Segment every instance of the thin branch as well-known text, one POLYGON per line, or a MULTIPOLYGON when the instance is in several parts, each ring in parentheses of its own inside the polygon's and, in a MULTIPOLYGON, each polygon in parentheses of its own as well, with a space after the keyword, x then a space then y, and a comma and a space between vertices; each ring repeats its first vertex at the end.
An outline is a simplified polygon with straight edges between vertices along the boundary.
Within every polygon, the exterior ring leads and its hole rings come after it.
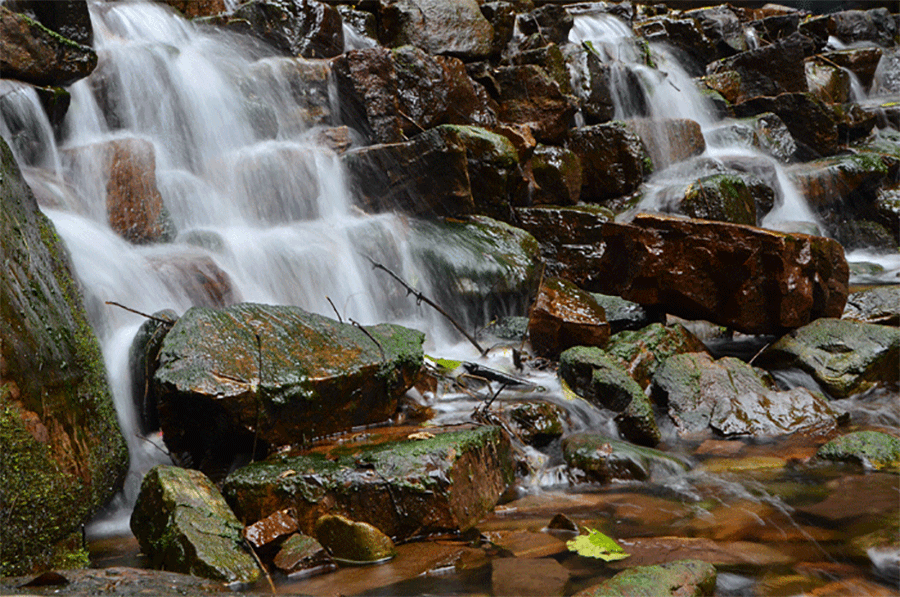
POLYGON ((330 297, 326 296, 325 298, 329 303, 336 315, 340 323, 344 323, 341 316, 336 307, 330 298, 330 297))
POLYGON ((172 326, 175 322, 165 319, 160 318, 152 315, 147 314, 125 306, 119 303, 112 301, 106 301, 105 304, 115 306, 135 314, 139 315, 148 319, 153 320, 168 326, 172 326))
POLYGON ((253 546, 250 542, 246 537, 243 538, 245 544, 254 558, 260 568, 264 574, 267 580, 271 590, 272 594, 278 594, 273 581, 267 569, 256 552, 253 546))
POLYGON ((385 352, 380 342, 373 336, 361 325, 357 322, 352 319, 348 319, 350 323, 358 328, 376 344, 382 356, 382 360, 386 362, 387 360, 385 352))
POLYGON ((477 349, 482 356, 486 355, 487 351, 481 347, 478 343, 457 321, 442 308, 418 291, 413 288, 395 273, 380 263, 377 262, 368 256, 367 258, 372 264, 374 269, 380 269, 386 272, 405 288, 408 294, 415 296, 418 303, 424 302, 433 308, 450 321, 453 326, 464 335, 467 340, 477 349))

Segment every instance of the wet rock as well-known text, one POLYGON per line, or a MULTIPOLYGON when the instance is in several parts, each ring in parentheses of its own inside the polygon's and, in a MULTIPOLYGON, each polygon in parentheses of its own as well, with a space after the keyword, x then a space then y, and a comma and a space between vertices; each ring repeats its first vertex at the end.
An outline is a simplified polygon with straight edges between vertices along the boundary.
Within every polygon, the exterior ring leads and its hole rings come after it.
POLYGON ((151 266, 174 290, 184 292, 189 298, 193 305, 214 308, 222 308, 238 302, 238 298, 229 275, 223 270, 206 253, 186 251, 180 254, 170 255, 163 259, 148 259, 151 266))
POLYGON ((212 17, 225 13, 227 9, 225 0, 162 0, 167 4, 178 11, 186 17, 192 19, 198 17, 212 17))
POLYGON ((830 104, 847 102, 850 97, 851 82, 849 72, 832 64, 822 62, 815 57, 805 60, 804 68, 806 75, 807 85, 811 93, 822 102, 830 104))
POLYGON ((392 47, 414 45, 431 54, 450 55, 469 61, 486 57, 491 54, 494 31, 492 25, 483 17, 476 0, 379 0, 380 39, 385 46, 392 47))
POLYGON ((87 0, 61 0, 51 3, 40 0, 15 0, 6 2, 7 8, 16 12, 24 13, 38 21, 42 25, 61 36, 84 46, 91 47, 93 42, 93 33, 87 0))
POLYGON ((820 210, 839 207, 847 203, 860 205, 871 203, 877 190, 900 168, 900 160, 873 152, 861 152, 852 154, 831 157, 789 167, 787 173, 811 206, 820 210))
POLYGON ((629 375, 638 382, 641 387, 645 389, 649 386, 656 369, 671 355, 706 351, 705 345, 693 334, 682 325, 677 323, 670 326, 660 323, 653 323, 636 331, 624 331, 613 335, 604 350, 619 360, 624 366, 629 375))
POLYGON ((779 369, 797 367, 811 374, 830 395, 841 398, 864 391, 881 383, 895 383, 900 377, 900 329, 891 327, 836 319, 819 319, 784 336, 760 354, 758 362, 761 367, 779 369))
POLYGON ((864 41, 871 41, 885 47, 894 46, 897 35, 897 23, 886 8, 876 8, 868 11, 856 10, 847 10, 836 13, 832 16, 834 27, 834 35, 844 42, 849 43, 864 41))
POLYGON ((314 574, 331 570, 335 568, 333 560, 318 541, 311 537, 297 532, 286 539, 275 556, 273 562, 274 566, 283 574, 290 575, 299 573, 308 574, 314 574))
POLYGON ((419 220, 411 224, 409 239, 411 252, 416 258, 422 271, 427 272, 434 294, 433 298, 470 329, 481 327, 494 318, 510 314, 524 313, 537 290, 541 273, 539 248, 534 238, 525 231, 478 215, 465 221, 428 222, 419 220))
POLYGON ((579 201, 582 183, 582 170, 580 161, 574 153, 567 149, 561 147, 541 145, 535 147, 530 164, 535 186, 531 197, 533 205, 574 205, 579 201))
POLYGON ((821 54, 821 58, 839 67, 846 69, 857 77, 864 90, 868 90, 871 88, 878 65, 884 53, 881 48, 859 48, 855 49, 829 52, 821 54))
POLYGON ((491 563, 491 587, 494 595, 511 595, 543 597, 549 595, 563 594, 570 575, 569 570, 557 561, 551 558, 522 558, 518 557, 494 559, 491 563))
MULTIPOLYGON (((286 138, 292 133, 301 133, 316 125, 330 125, 334 119, 330 105, 331 68, 329 61, 287 57, 269 57, 251 64, 249 68, 250 78, 257 85, 256 81, 261 81, 282 92, 293 101, 290 111, 285 111, 280 120, 262 99, 257 98, 255 102, 247 106, 251 115, 251 123, 260 138, 275 138, 279 132, 286 138)), ((244 91, 248 98, 254 97, 255 91, 250 87, 244 91)))
POLYGON ((298 529, 297 521, 293 517, 288 510, 280 510, 243 528, 243 536, 256 551, 269 549, 281 543, 289 536, 295 533, 298 529))
POLYGON ((422 363, 422 333, 390 324, 369 326, 364 330, 295 308, 244 303, 218 310, 193 306, 182 316, 165 337, 152 387, 158 397, 160 420, 166 444, 174 454, 186 454, 198 469, 213 471, 216 466, 227 466, 237 453, 257 447, 287 445, 359 425, 384 420, 394 412, 399 397, 410 387, 422 363))
MULTIPOLYGON (((702 319, 749 333, 774 333, 781 329, 799 327, 818 317, 841 315, 846 300, 849 271, 840 245, 830 239, 769 231, 741 225, 640 214, 629 224, 602 224, 602 255, 586 256, 583 262, 573 263, 575 273, 589 271, 590 278, 579 282, 580 286, 591 291, 617 295, 646 306, 658 306, 685 319, 702 319)), ((568 277, 568 268, 562 267, 563 275, 568 277)))
POLYGON ((291 508, 304 532, 311 533, 319 517, 326 513, 339 514, 356 521, 369 523, 397 541, 434 533, 467 530, 492 509, 512 478, 513 468, 509 440, 496 427, 482 427, 474 429, 437 434, 431 439, 401 441, 348 450, 332 460, 316 455, 290 457, 280 456, 266 462, 255 463, 234 472, 225 480, 224 491, 239 517, 249 522, 264 517, 277 510, 291 508))
POLYGON ((594 298, 600 306, 604 308, 611 333, 615 334, 627 330, 640 330, 652 324, 664 320, 664 316, 660 313, 649 310, 636 303, 615 296, 592 293, 594 298))
POLYGON ((501 405, 501 413, 507 420, 511 428, 524 443, 538 448, 546 446, 563 434, 563 422, 567 417, 566 411, 554 403, 541 401, 530 401, 501 405))
POLYGON ((153 319, 147 319, 138 330, 130 346, 128 362, 131 375, 131 384, 132 398, 135 403, 141 433, 145 435, 159 429, 159 418, 157 410, 158 399, 152 390, 151 381, 158 365, 158 359, 163 339, 179 316, 172 310, 164 310, 153 313, 153 319))
POLYGON ((528 125, 538 141, 551 144, 561 142, 566 136, 576 111, 576 103, 573 97, 564 94, 554 79, 541 67, 531 64, 501 67, 492 72, 497 85, 499 110, 498 115, 499 120, 509 123, 528 125))
POLYGON ((804 69, 804 59, 815 51, 813 41, 798 32, 770 45, 738 54, 712 63, 707 66, 707 74, 718 74, 732 71, 736 73, 740 81, 740 92, 733 101, 739 102, 760 96, 775 96, 785 93, 802 93, 808 91, 804 69))
POLYGON ((491 25, 494 31, 491 47, 491 56, 496 58, 500 56, 511 40, 515 29, 516 21, 516 13, 515 6, 512 2, 500 1, 498 2, 485 2, 480 5, 480 9, 482 13, 491 25))
POLYGON ((520 32, 526 36, 538 34, 548 42, 558 44, 567 43, 569 33, 575 21, 562 5, 548 4, 529 12, 518 16, 517 22, 520 32))
POLYGON ((635 25, 635 33, 652 43, 662 43, 681 50, 688 58, 686 65, 688 72, 695 76, 701 74, 704 66, 716 57, 716 53, 713 43, 704 33, 697 21, 691 18, 677 18, 672 15, 662 15, 643 21, 635 25))
POLYGON ((372 563, 384 561, 396 555, 393 542, 387 536, 372 525, 364 522, 355 522, 343 516, 326 514, 318 519, 315 525, 315 532, 319 541, 330 553, 336 560, 356 563, 372 563))
POLYGON ((581 199, 587 202, 598 202, 622 196, 637 190, 651 169, 651 160, 638 136, 626 124, 614 122, 578 128, 572 131, 569 147, 579 158, 582 164, 583 180, 581 199))
POLYGON ((154 567, 227 582, 253 583, 260 577, 260 571, 253 557, 242 544, 242 527, 213 483, 200 472, 159 464, 145 475, 135 507, 132 513, 130 526, 141 546, 142 552, 149 557, 154 567))
POLYGON ((706 538, 674 537, 669 536, 626 539, 619 539, 619 543, 632 557, 609 565, 614 569, 629 568, 639 566, 661 564, 687 558, 708 562, 716 566, 739 566, 752 569, 767 568, 778 566, 788 566, 796 562, 796 557, 787 552, 789 548, 781 549, 759 542, 739 541, 717 542, 706 538))
POLYGON ((826 222, 832 227, 834 238, 844 246, 847 251, 859 249, 881 252, 894 252, 898 247, 898 240, 892 233, 879 223, 867 220, 839 221, 841 213, 829 213, 824 215, 826 222), (838 218, 837 224, 833 221, 838 218))
POLYGON ((554 81, 563 94, 572 94, 572 90, 569 73, 566 65, 566 61, 560 48, 556 43, 550 43, 541 47, 528 50, 517 51, 510 56, 509 61, 515 65, 532 64, 541 67, 554 81))
POLYGON ((656 446, 662 438, 655 419, 652 405, 639 384, 632 379, 618 360, 597 347, 577 346, 567 350, 560 355, 559 373, 562 379, 580 396, 594 404, 618 413, 615 419, 618 425, 620 434, 628 440, 634 443, 647 446, 656 446))
MULTIPOLYGON (((41 589, 36 587, 30 590, 31 594, 51 590, 56 594, 83 595, 153 595, 157 597, 180 597, 186 595, 204 595, 233 592, 227 586, 219 582, 179 573, 117 566, 98 568, 84 568, 65 571, 63 577, 67 583, 41 589)), ((0 589, 10 593, 20 593, 22 586, 29 579, 12 577, 3 577, 0 581, 0 589)))
POLYGON ((863 466, 868 469, 887 469, 900 467, 900 441, 897 437, 880 432, 872 431, 860 431, 841 436, 821 446, 815 455, 819 458, 825 460, 847 462, 863 466))
MULTIPOLYGON (((741 177, 725 174, 705 176, 690 184, 686 189, 683 197, 676 208, 679 213, 695 218, 755 226, 757 222, 756 201, 752 190, 741 177)), ((771 188, 761 185, 772 194, 771 188)), ((772 201, 766 201, 771 205, 772 201)))
POLYGON ((602 483, 617 481, 657 479, 680 474, 690 468, 686 463, 673 456, 651 448, 637 446, 621 441, 590 433, 579 433, 565 437, 562 443, 563 453, 568 466, 579 469, 591 480, 602 483))
POLYGON ((578 533, 580 529, 578 524, 566 515, 562 513, 558 513, 549 521, 547 528, 553 530, 568 531, 578 533))
POLYGON ((575 597, 619 597, 643 595, 658 597, 670 596, 674 597, 711 595, 715 592, 717 573, 716 568, 710 563, 698 560, 679 560, 662 564, 649 566, 636 566, 620 572, 610 579, 596 586, 577 593, 575 597))
POLYGON ((398 81, 391 51, 384 48, 377 47, 360 50, 351 50, 336 58, 332 63, 332 71, 339 100, 339 110, 342 122, 351 124, 358 129, 373 143, 396 143, 404 140, 403 125, 399 112, 398 81))
POLYGON ((653 394, 655 402, 667 405, 668 411, 680 435, 688 437, 713 431, 725 437, 735 436, 768 437, 803 432, 827 433, 836 427, 841 415, 830 407, 824 397, 800 386, 789 391, 777 391, 773 380, 760 371, 733 357, 726 357, 715 361, 707 354, 689 353, 669 357, 655 373, 653 379, 653 394))
POLYGON ((249 32, 257 36, 289 55, 310 58, 326 58, 341 55, 344 49, 343 42, 342 20, 338 11, 328 4, 314 0, 252 0, 237 7, 232 14, 230 20, 249 25, 249 32))
POLYGON ((728 5, 720 5, 690 10, 684 12, 682 16, 696 20, 706 38, 712 43, 718 59, 748 50, 747 40, 740 19, 728 5))
POLYGON ((758 97, 747 100, 732 106, 736 117, 743 118, 769 112, 776 113, 785 124, 799 146, 798 156, 805 160, 835 154, 838 150, 839 137, 838 132, 838 118, 835 112, 809 93, 785 93, 774 97, 758 97))
POLYGON ((65 249, 51 222, 41 213, 6 143, 0 140, 0 244, 5 263, 0 274, 0 416, 4 462, 0 470, 0 484, 3 488, 3 520, 0 530, 0 577, 51 568, 87 564, 79 530, 120 490, 128 467, 128 450, 118 424, 99 343, 87 319, 84 303, 65 249))
POLYGON ((842 319, 854 320, 866 323, 889 325, 895 326, 900 325, 900 286, 879 286, 852 293, 849 295, 842 319))
POLYGON ((540 289, 530 312, 529 335, 531 346, 536 354, 550 358, 556 358, 563 351, 573 346, 604 346, 609 338, 610 332, 603 308, 599 306, 593 296, 567 281, 557 278, 545 279, 540 289))
MULTIPOLYGON (((600 124, 610 121, 615 116, 616 102, 614 98, 624 96, 637 115, 649 115, 648 99, 643 89, 642 82, 636 70, 630 68, 591 45, 575 50, 573 46, 566 46, 566 54, 570 67, 581 75, 580 85, 576 85, 576 90, 579 94, 583 116, 587 124, 600 124)), ((642 48, 635 48, 635 53, 642 48)))
MULTIPOLYGON (((41 86, 61 86, 68 85, 89 75, 97 65, 97 55, 91 48, 62 36, 24 14, 13 12, 3 5, 0 9, 0 40, 4 49, 0 56, 0 69, 3 73, 3 77, 16 79, 41 86)), ((60 9, 71 4, 66 2, 60 9)))
POLYGON ((687 119, 638 119, 628 121, 628 126, 637 134, 651 158, 654 170, 661 170, 670 165, 686 160, 691 157, 702 154, 706 148, 706 144, 698 122, 687 119))

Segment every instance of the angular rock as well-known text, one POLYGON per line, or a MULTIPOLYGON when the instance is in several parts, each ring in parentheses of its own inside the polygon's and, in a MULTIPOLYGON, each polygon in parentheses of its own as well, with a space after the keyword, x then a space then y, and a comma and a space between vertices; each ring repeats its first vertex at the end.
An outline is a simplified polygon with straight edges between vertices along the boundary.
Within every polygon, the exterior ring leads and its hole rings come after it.
POLYGON ((563 454, 567 465, 584 472, 590 480, 602 483, 607 483, 618 480, 636 480, 659 479, 677 475, 689 469, 688 464, 674 456, 651 448, 637 446, 618 440, 611 439, 598 434, 588 433, 577 433, 564 438, 562 444, 563 454))
POLYGON ((549 43, 562 44, 567 43, 569 33, 574 23, 574 19, 563 6, 548 4, 517 17, 517 22, 520 32, 526 36, 538 34, 549 43))
POLYGON ((315 531, 317 539, 330 553, 337 560, 356 564, 381 562, 394 557, 396 553, 392 540, 375 527, 365 522, 355 522, 339 515, 326 514, 319 518, 315 525, 315 531))
POLYGON ((528 125, 538 141, 551 144, 561 142, 566 136, 576 112, 576 103, 573 97, 563 94, 558 85, 543 68, 532 64, 501 67, 492 72, 498 87, 499 120, 509 123, 528 125))
POLYGON ((606 352, 620 361, 630 376, 644 389, 649 386, 658 367, 669 357, 677 354, 705 352, 707 348, 699 339, 682 325, 678 323, 668 326, 662 323, 654 323, 638 330, 621 332, 613 335, 605 348, 606 352))
POLYGON ((165 337, 152 383, 159 402, 159 412, 164 441, 174 454, 186 454, 199 469, 214 471, 216 466, 227 466, 237 453, 259 447, 287 445, 388 418, 397 407, 397 400, 411 385, 422 363, 422 333, 390 324, 370 326, 364 330, 292 307, 260 305, 245 303, 218 310, 193 306, 182 316, 165 337))
POLYGON ((238 297, 230 276, 216 264, 213 259, 203 252, 185 251, 184 253, 168 255, 163 259, 148 259, 150 266, 173 287, 182 290, 190 299, 194 306, 221 308, 238 302, 238 297))
POLYGON ((529 401, 510 404, 505 403, 500 406, 501 415, 505 418, 513 432, 526 444, 537 447, 545 446, 561 436, 564 430, 563 422, 567 417, 566 411, 552 402, 536 401, 529 401))
POLYGON ((438 434, 429 439, 394 442, 349 451, 332 460, 316 455, 291 457, 283 456, 250 465, 234 472, 225 480, 224 493, 240 518, 249 522, 260 519, 277 510, 291 508, 304 532, 311 533, 322 514, 340 514, 358 522, 367 522, 397 541, 434 533, 467 530, 491 510, 514 476, 509 440, 496 427, 480 427, 475 429, 438 434))
POLYGON ((58 0, 52 3, 41 0, 15 0, 6 3, 11 10, 24 13, 34 18, 44 26, 61 36, 84 46, 91 47, 93 43, 93 33, 87 0, 58 0))
MULTIPOLYGON (((283 93, 293 101, 291 110, 280 118, 276 117, 271 108, 260 100, 252 104, 248 103, 248 111, 251 115, 251 123, 261 138, 275 138, 279 132, 285 137, 304 132, 314 125, 329 125, 337 118, 332 113, 330 103, 331 99, 332 71, 329 61, 298 58, 294 57, 270 57, 251 64, 249 68, 249 75, 252 81, 260 80, 283 93)), ((254 91, 247 90, 248 97, 253 97, 254 91)))
POLYGON ((396 143, 404 140, 403 125, 399 112, 398 81, 391 51, 384 48, 375 47, 361 50, 351 50, 336 58, 332 63, 332 71, 339 100, 339 110, 342 122, 347 123, 357 128, 373 143, 396 143))
POLYGON ((804 69, 806 74, 807 85, 810 92, 821 101, 827 104, 844 103, 848 101, 850 97, 851 84, 849 72, 832 64, 825 63, 813 56, 805 61, 804 69))
POLYGON ((492 25, 483 17, 476 0, 379 0, 380 39, 383 44, 389 47, 397 47, 405 45, 414 45, 431 54, 450 55, 469 61, 486 57, 491 53, 494 32, 492 25))
MULTIPOLYGON (((65 248, 48 219, 41 212, 6 143, 0 139, 0 248, 5 262, 0 274, 0 429, 3 449, 0 483, 2 487, 3 519, 0 529, 0 577, 67 565, 66 555, 71 556, 70 537, 77 536, 76 552, 81 551, 81 528, 120 490, 128 467, 127 445, 119 428, 100 347, 88 321, 82 297, 65 248)), ((69 558, 69 565, 87 565, 84 552, 69 558)))
POLYGON ((900 286, 879 286, 852 293, 849 295, 842 319, 854 320, 866 323, 896 326, 900 324, 900 286))
POLYGON ((591 295, 569 282, 558 278, 545 279, 540 289, 530 312, 528 332, 532 349, 539 355, 555 359, 563 351, 573 346, 604 346, 609 338, 610 333, 604 310, 591 295))
POLYGON ((212 482, 201 472, 159 464, 145 475, 131 518, 130 526, 140 545, 154 567, 227 582, 254 583, 260 576, 260 571, 253 556, 243 547, 242 526, 212 482))
POLYGON ((719 221, 753 226, 757 225, 756 199, 751 189, 741 177, 725 174, 707 176, 699 179, 688 186, 683 197, 676 208, 678 212, 694 218, 719 221))
POLYGON ((282 542, 289 536, 295 533, 298 529, 297 521, 293 517, 288 510, 280 510, 248 526, 243 529, 243 536, 255 550, 267 549, 282 542))
POLYGON ((587 202, 598 202, 622 196, 637 190, 640 185, 652 169, 652 162, 638 136, 622 123, 615 122, 578 128, 572 132, 568 147, 578 156, 582 164, 583 180, 581 199, 587 202))
POLYGON ((291 575, 296 573, 311 574, 330 571, 336 567, 331 557, 317 540, 309 536, 300 533, 296 533, 285 540, 272 562, 278 570, 287 575, 291 575))
POLYGON ((579 395, 595 405, 617 412, 616 421, 622 436, 633 443, 648 446, 656 446, 662 438, 655 419, 652 405, 641 387, 625 370, 620 362, 597 347, 578 346, 568 349, 560 355, 559 375, 579 395))
MULTIPOLYGON (((576 90, 581 100, 581 108, 587 124, 598 124, 607 122, 615 117, 617 105, 628 105, 637 114, 644 116, 649 115, 648 99, 637 71, 597 51, 595 47, 585 47, 575 52, 570 45, 567 49, 567 55, 570 67, 580 74, 580 86, 576 85, 576 90)), ((638 53, 639 48, 635 48, 633 52, 638 53)))
POLYGON ((885 52, 880 48, 860 48, 854 49, 822 53, 822 58, 838 66, 846 69, 857 77, 864 90, 868 91, 871 87, 880 61, 885 52))
POLYGON ((691 157, 702 154, 706 148, 706 144, 698 122, 687 119, 638 119, 628 121, 628 126, 637 134, 651 158, 654 170, 661 170, 675 163, 681 162, 691 157))
POLYGON ((620 572, 610 579, 598 585, 577 593, 574 597, 697 597, 713 595, 716 587, 717 572, 715 567, 707 562, 696 560, 678 560, 662 564, 646 566, 636 566, 620 572))
POLYGON ((591 293, 599 305, 604 308, 611 333, 616 334, 622 331, 631 330, 641 330, 654 323, 664 322, 665 318, 664 314, 647 309, 636 303, 631 302, 616 296, 591 293))
POLYGON ((344 53, 342 19, 337 9, 325 3, 314 0, 252 0, 240 5, 232 14, 229 20, 249 24, 249 32, 257 36, 289 55, 310 58, 325 58, 337 56, 344 53))
POLYGON ((887 8, 877 8, 869 10, 847 10, 836 13, 832 16, 834 27, 833 34, 845 43, 850 43, 862 41, 871 41, 885 47, 890 47, 896 43, 897 31, 897 24, 887 8))
POLYGON ((580 197, 582 182, 582 170, 580 161, 574 153, 567 149, 561 147, 542 145, 535 146, 530 164, 535 186, 531 197, 533 205, 556 205, 563 206, 576 204, 580 197))
POLYGON ((227 9, 225 0, 162 0, 167 4, 178 11, 187 18, 206 17, 213 17, 225 13, 227 9))
POLYGON ((863 466, 868 469, 887 469, 900 467, 900 438, 880 432, 872 431, 861 431, 843 435, 821 446, 816 453, 817 457, 824 460, 847 462, 863 466))
POLYGON ((484 2, 479 6, 482 13, 491 25, 494 31, 491 47, 491 57, 498 58, 509 43, 513 36, 516 24, 516 13, 514 4, 510 2, 502 1, 496 2, 484 2))
POLYGON ((787 169, 787 174, 810 205, 819 210, 840 207, 847 203, 861 206, 874 200, 877 189, 900 170, 900 160, 889 156, 871 152, 861 152, 852 154, 831 157, 792 166, 787 169))
POLYGON ((645 20, 635 25, 635 33, 652 43, 662 43, 676 48, 689 58, 684 61, 689 73, 693 75, 702 74, 704 66, 716 57, 716 53, 713 43, 704 33, 697 21, 691 18, 678 18, 672 15, 662 15, 645 20))
POLYGON ((90 48, 64 37, 25 15, 13 12, 4 6, 0 6, 0 41, 4 50, 0 53, 0 70, 5 78, 12 78, 42 86, 59 86, 68 85, 89 75, 97 65, 97 54, 90 48))
POLYGON ((830 407, 824 397, 805 388, 798 387, 788 391, 776 391, 773 379, 764 376, 762 372, 733 357, 724 357, 715 362, 708 354, 688 353, 669 357, 653 375, 653 394, 655 402, 666 405, 679 434, 688 437, 708 433, 710 429, 722 436, 772 437, 800 432, 828 433, 838 425, 841 415, 830 407))
POLYGON ((838 118, 836 112, 808 93, 785 93, 774 97, 758 97, 746 100, 733 106, 735 116, 742 118, 768 112, 774 113, 781 118, 802 150, 797 154, 803 159, 814 159, 818 157, 833 155, 839 149, 838 118))
POLYGON ((718 58, 725 57, 748 50, 747 40, 740 19, 728 5, 719 5, 685 11, 682 16, 695 19, 706 37, 712 44, 718 58))
POLYGON ((900 329, 891 327, 830 318, 817 320, 784 336, 760 354, 757 362, 762 367, 780 369, 798 367, 811 374, 827 392, 836 398, 844 398, 863 391, 882 383, 896 383, 900 376, 900 329))
POLYGON ((148 319, 140 326, 130 347, 128 360, 131 377, 132 398, 135 405, 141 433, 145 435, 159 429, 158 399, 152 390, 151 381, 158 365, 159 354, 163 340, 178 316, 174 310, 163 310, 153 314, 153 319, 148 319))

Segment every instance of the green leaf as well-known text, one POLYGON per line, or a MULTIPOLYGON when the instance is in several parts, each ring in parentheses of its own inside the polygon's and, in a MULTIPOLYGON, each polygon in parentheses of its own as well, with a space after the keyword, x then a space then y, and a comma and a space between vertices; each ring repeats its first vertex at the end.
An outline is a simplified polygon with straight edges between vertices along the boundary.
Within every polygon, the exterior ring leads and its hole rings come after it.
POLYGON ((596 558, 606 561, 612 561, 624 559, 630 556, 614 540, 595 529, 588 529, 589 535, 581 535, 567 542, 567 546, 569 550, 577 553, 582 556, 596 558))
POLYGON ((430 359, 432 363, 441 373, 448 374, 458 368, 462 363, 462 361, 446 359, 431 357, 430 355, 426 355, 426 359, 430 359))

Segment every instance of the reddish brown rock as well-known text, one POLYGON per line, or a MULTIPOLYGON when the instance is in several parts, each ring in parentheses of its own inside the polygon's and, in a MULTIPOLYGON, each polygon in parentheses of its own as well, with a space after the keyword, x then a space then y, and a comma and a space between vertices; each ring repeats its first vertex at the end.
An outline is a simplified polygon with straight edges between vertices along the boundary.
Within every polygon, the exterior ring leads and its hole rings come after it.
POLYGON ((229 275, 223 270, 207 255, 201 252, 185 252, 185 254, 171 255, 163 259, 149 259, 153 268, 175 288, 182 289, 189 297, 192 305, 219 308, 234 304, 238 298, 229 275))
POLYGON ((846 50, 823 53, 820 57, 839 67, 845 68, 857 76, 861 85, 867 90, 871 87, 876 70, 884 52, 881 48, 857 48, 859 49, 846 50))
POLYGON ((628 122, 628 126, 637 134, 652 160, 655 171, 675 163, 680 162, 694 156, 702 154, 707 147, 699 123, 688 119, 637 119, 628 122))
POLYGON ((545 143, 558 143, 565 138, 576 111, 576 104, 573 97, 562 94, 558 85, 547 73, 544 69, 536 65, 526 64, 517 66, 502 67, 494 71, 493 75, 499 88, 499 119, 508 123, 526 124, 530 127, 536 139, 545 143))
POLYGON ((397 47, 410 44, 421 48, 430 54, 451 55, 468 61, 486 57, 491 53, 494 29, 481 12, 477 0, 379 0, 379 22, 381 29, 380 39, 386 46, 397 47))
POLYGON ((809 91, 822 102, 830 104, 848 102, 850 95, 850 74, 846 70, 813 57, 805 60, 804 67, 809 91))
POLYGON ((857 199, 851 204, 860 204, 860 197, 869 196, 874 199, 875 192, 883 183, 900 170, 900 160, 887 155, 882 155, 875 153, 862 152, 853 154, 831 157, 788 167, 788 175, 809 204, 819 210, 843 206, 852 198, 857 199))
POLYGON ((639 137, 625 124, 615 122, 584 127, 572 131, 568 147, 581 159, 583 178, 581 200, 589 202, 600 202, 625 195, 634 191, 640 186, 650 169, 650 159, 639 137))
POLYGON ((273 563, 278 570, 287 575, 298 573, 309 575, 326 572, 332 570, 336 567, 331 557, 325 550, 321 544, 312 537, 300 533, 296 533, 285 540, 280 549, 274 558, 273 563))
POLYGON ((139 244, 169 240, 173 237, 174 230, 156 184, 155 169, 155 155, 152 144, 144 140, 132 139, 131 140, 113 141, 108 144, 105 155, 109 176, 106 188, 106 203, 108 216, 111 227, 127 240, 139 244))
POLYGON ((298 524, 288 510, 280 510, 244 528, 243 533, 244 538, 256 549, 261 549, 283 540, 298 530, 298 524))
POLYGON ((803 159, 812 159, 833 154, 838 151, 839 143, 838 125, 839 115, 827 105, 823 103, 810 93, 785 93, 774 97, 758 97, 736 104, 733 108, 735 116, 740 118, 749 117, 768 112, 774 113, 782 119, 797 142, 802 145, 797 155, 803 159))
POLYGON ((551 278, 542 285, 531 311, 528 328, 532 348, 537 354, 556 359, 562 351, 574 346, 604 346, 609 339, 610 333, 604 310, 591 295, 566 280, 551 278))
POLYGON ((180 12, 187 18, 204 17, 216 16, 225 12, 227 8, 224 0, 162 0, 167 4, 180 12))
POLYGON ((339 109, 342 122, 354 123, 372 143, 395 143, 403 140, 403 124, 399 115, 398 82, 391 52, 384 48, 375 47, 362 50, 352 50, 343 54, 335 59, 332 64, 332 71, 340 103, 339 109))

